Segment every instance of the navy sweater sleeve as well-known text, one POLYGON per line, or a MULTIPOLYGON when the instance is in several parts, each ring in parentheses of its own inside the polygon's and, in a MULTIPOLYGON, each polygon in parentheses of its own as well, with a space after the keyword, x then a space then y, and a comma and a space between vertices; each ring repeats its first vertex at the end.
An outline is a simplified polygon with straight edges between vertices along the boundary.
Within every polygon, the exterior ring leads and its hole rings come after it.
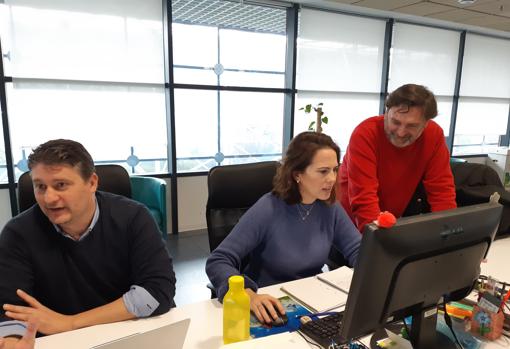
POLYGON ((151 315, 158 315, 166 312, 175 305, 174 301, 176 280, 172 262, 155 221, 145 207, 140 207, 139 212, 135 215, 130 223, 131 228, 130 237, 130 260, 131 278, 134 284, 142 287, 148 291, 159 303, 158 307, 151 315))
POLYGON ((33 294, 34 284, 34 271, 31 262, 28 245, 24 240, 22 235, 16 233, 16 228, 15 230, 12 223, 8 222, 0 234, 0 277, 2 280, 0 283, 0 321, 13 320, 5 316, 5 312, 2 305, 6 303, 17 305, 25 305, 16 294, 16 289, 21 289, 30 294, 33 294))

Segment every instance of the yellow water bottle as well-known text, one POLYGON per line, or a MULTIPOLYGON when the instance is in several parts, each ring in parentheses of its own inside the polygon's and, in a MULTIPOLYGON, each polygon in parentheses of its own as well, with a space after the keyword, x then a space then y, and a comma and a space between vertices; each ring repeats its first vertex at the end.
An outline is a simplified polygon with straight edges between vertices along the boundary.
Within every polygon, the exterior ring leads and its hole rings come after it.
POLYGON ((244 277, 237 275, 229 277, 229 289, 223 300, 223 338, 224 344, 227 344, 241 341, 249 339, 250 331, 250 299, 244 288, 244 277))

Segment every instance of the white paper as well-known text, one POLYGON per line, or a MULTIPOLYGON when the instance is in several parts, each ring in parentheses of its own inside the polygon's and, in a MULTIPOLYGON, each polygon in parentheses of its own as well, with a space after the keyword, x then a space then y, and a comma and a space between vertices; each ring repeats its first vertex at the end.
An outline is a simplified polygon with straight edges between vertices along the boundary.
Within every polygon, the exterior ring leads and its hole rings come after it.
POLYGON ((345 305, 348 294, 314 277, 311 277, 290 282, 281 287, 281 290, 286 293, 309 309, 316 312, 323 312, 345 305))
POLYGON ((347 293, 349 292, 350 287, 353 275, 353 270, 345 266, 334 270, 317 275, 316 277, 320 280, 338 289, 347 293))
POLYGON ((393 346, 392 349, 413 349, 411 343, 406 339, 405 339, 398 335, 386 329, 385 330, 389 339, 396 343, 396 346, 393 346))

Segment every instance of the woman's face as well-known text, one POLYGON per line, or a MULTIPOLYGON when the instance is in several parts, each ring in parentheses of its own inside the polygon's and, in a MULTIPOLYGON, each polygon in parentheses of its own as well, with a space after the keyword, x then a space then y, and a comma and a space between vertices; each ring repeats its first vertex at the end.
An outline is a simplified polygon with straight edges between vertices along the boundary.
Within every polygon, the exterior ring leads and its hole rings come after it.
POLYGON ((317 200, 328 200, 334 187, 338 170, 338 164, 336 152, 330 148, 324 148, 317 151, 308 167, 301 173, 299 173, 295 176, 302 199, 302 203, 306 204, 310 204, 317 200))

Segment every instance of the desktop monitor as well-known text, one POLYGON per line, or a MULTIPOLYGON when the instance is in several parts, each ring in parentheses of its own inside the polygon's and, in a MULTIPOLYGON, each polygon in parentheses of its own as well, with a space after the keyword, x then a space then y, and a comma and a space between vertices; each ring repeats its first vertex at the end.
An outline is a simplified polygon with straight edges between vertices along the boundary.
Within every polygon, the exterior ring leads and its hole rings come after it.
POLYGON ((468 295, 479 275, 481 261, 485 258, 498 227, 503 207, 496 203, 488 203, 398 219, 393 227, 386 229, 370 224, 365 228, 344 314, 341 329, 341 337, 348 340, 368 334, 383 327, 387 324, 411 315, 413 318, 410 333, 410 339, 414 349, 422 349, 455 347, 447 337, 436 331, 437 305, 444 295, 450 300, 460 300, 468 295))

